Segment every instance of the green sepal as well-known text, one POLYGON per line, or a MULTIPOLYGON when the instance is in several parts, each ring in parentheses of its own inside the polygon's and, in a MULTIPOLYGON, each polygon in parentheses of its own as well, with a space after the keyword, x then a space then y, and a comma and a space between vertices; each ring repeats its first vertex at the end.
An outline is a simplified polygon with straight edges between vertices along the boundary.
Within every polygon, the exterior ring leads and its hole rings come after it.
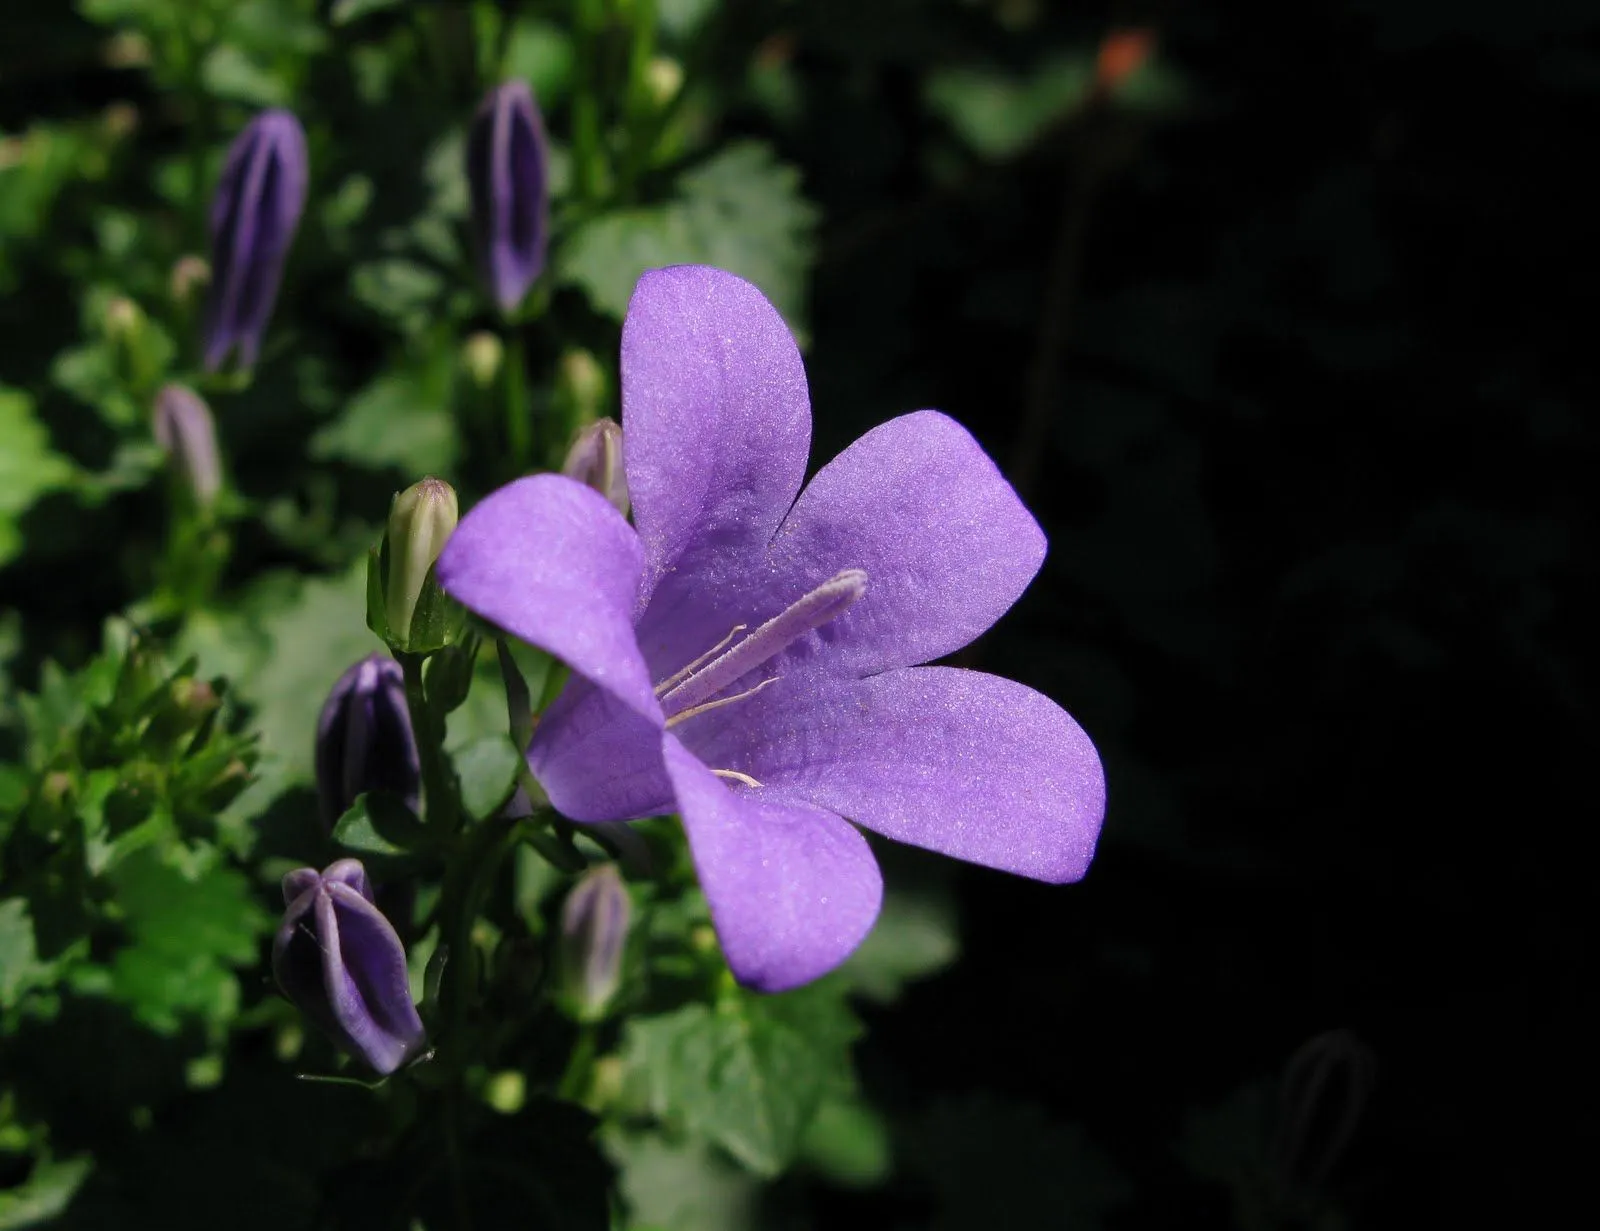
POLYGON ((485 820, 498 813, 514 792, 522 762, 522 755, 507 734, 487 735, 472 741, 454 753, 452 758, 460 786, 460 797, 463 810, 474 819, 485 820))
POLYGON ((397 796, 382 791, 363 793, 335 824, 332 835, 335 842, 350 854, 392 870, 399 863, 412 861, 431 845, 429 831, 397 796))

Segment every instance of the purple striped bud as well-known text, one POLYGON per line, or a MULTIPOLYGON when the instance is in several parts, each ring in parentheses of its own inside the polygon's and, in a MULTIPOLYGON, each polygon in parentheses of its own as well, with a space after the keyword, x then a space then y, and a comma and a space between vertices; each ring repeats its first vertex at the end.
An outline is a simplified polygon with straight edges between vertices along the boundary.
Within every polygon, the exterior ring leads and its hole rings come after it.
POLYGON ((284 994, 343 1049, 385 1076, 415 1057, 426 1047, 426 1034, 410 994, 405 949, 394 928, 374 904, 371 887, 360 861, 344 858, 319 873, 308 866, 289 873, 282 883, 287 910, 272 947, 273 972, 284 994))
POLYGON ((602 418, 586 427, 576 438, 563 464, 562 473, 596 490, 626 517, 630 503, 622 456, 622 428, 610 418, 602 418))
POLYGON ((323 707, 316 734, 315 766, 322 820, 330 829, 362 793, 380 790, 399 796, 414 813, 419 808, 421 783, 419 754, 407 707, 400 664, 384 654, 373 654, 350 667, 338 680, 323 707))
POLYGON ((547 149, 542 120, 529 86, 521 81, 509 81, 488 93, 474 118, 468 137, 467 174, 472 206, 472 224, 481 272, 498 306, 506 312, 518 305, 544 266, 548 227, 547 149))
POLYGON ((569 893, 562 910, 559 961, 563 990, 580 1017, 589 1021, 600 1017, 619 986, 623 956, 631 915, 630 897, 615 864, 605 863, 586 872, 569 893))
POLYGON ((206 403, 189 388, 169 383, 159 391, 155 400, 152 424, 154 438, 167 455, 176 480, 190 496, 198 508, 205 509, 212 504, 221 487, 221 468, 212 415, 206 403))
POLYGON ((1376 1059, 1370 1048, 1349 1030, 1337 1029, 1317 1035, 1302 1045, 1286 1063, 1279 1089, 1279 1119, 1273 1148, 1280 1178, 1292 1188, 1303 1191, 1320 1190, 1349 1147, 1372 1093, 1376 1075, 1376 1059))
POLYGON ((204 324, 204 367, 209 371, 218 369, 232 351, 243 368, 254 364, 279 285, 282 269, 306 199, 309 167, 305 135, 297 119, 286 110, 269 110, 258 115, 236 139, 228 154, 213 203, 210 222, 212 275, 204 324))

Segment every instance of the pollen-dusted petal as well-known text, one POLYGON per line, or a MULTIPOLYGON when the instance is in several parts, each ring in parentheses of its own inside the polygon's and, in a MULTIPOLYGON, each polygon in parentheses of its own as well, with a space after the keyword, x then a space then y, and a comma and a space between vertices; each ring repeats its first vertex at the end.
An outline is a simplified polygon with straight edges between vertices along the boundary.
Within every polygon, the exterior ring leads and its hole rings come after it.
POLYGON ((771 544, 771 571, 776 577, 792 578, 795 591, 844 567, 862 568, 871 580, 867 594, 827 629, 828 652, 817 659, 839 673, 862 674, 927 662, 957 650, 985 631, 1013 604, 1040 567, 1046 550, 1045 536, 993 462, 965 429, 939 412, 923 411, 896 418, 868 432, 813 477, 771 544))
POLYGON ((528 764, 553 805, 567 819, 583 822, 631 820, 672 810, 672 788, 661 759, 661 724, 644 719, 610 694, 576 677, 540 720, 528 752, 528 764))
MULTIPOLYGON (((646 594, 651 594, 665 574, 689 580, 701 593, 737 583, 753 553, 758 554, 791 505, 803 479, 809 450, 810 412, 804 369, 794 340, 779 314, 754 286, 726 272, 703 266, 680 266, 646 272, 637 283, 623 326, 621 372, 625 470, 636 523, 647 552, 646 594)), ((824 579, 849 563, 840 561, 812 581, 824 579)))
POLYGON ((864 837, 837 815, 803 804, 767 802, 741 788, 730 788, 668 733, 663 740, 663 754, 674 785, 697 872, 729 965, 740 982, 762 991, 779 992, 816 979, 845 961, 870 931, 882 903, 882 878, 864 837))
POLYGON ((461 520, 436 563, 436 575, 443 589, 467 608, 515 636, 545 650, 658 726, 664 721, 631 624, 644 564, 639 539, 621 516, 601 495, 567 477, 545 474, 517 480, 484 499, 461 520))
POLYGON ((794 680, 790 689, 775 688, 742 702, 735 718, 684 735, 696 753, 710 764, 739 769, 765 784, 764 795, 804 801, 839 813, 882 835, 979 864, 1055 883, 1081 879, 1093 854, 1105 809, 1105 782, 1099 757, 1088 736, 1072 717, 1045 696, 1011 680, 956 668, 926 667, 897 670, 855 681, 794 680))

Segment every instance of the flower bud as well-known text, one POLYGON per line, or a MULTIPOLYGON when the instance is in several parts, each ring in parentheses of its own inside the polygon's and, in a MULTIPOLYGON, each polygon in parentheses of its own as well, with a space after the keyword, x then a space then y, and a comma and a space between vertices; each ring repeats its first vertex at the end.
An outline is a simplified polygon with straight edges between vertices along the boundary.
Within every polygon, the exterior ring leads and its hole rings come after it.
POLYGON ((568 416, 568 421, 574 430, 596 420, 609 391, 606 373, 589 351, 575 348, 564 353, 558 360, 555 395, 568 416))
POLYGON ((235 141, 228 154, 213 203, 210 222, 212 277, 204 324, 204 366, 208 371, 218 369, 232 351, 243 368, 254 364, 279 285, 286 257, 305 203, 309 170, 305 135, 297 119, 286 110, 269 110, 258 115, 235 141))
POLYGON ((190 252, 174 262, 169 275, 169 293, 173 303, 187 310, 198 291, 210 282, 210 268, 204 258, 190 252))
POLYGON ((622 458, 622 428, 610 418, 602 418, 584 429, 577 437, 568 453, 562 468, 562 473, 596 490, 626 517, 629 509, 629 496, 622 458))
POLYGON ((499 308, 508 312, 518 304, 544 267, 548 227, 547 147, 541 117, 528 84, 510 80, 490 92, 480 106, 468 135, 467 174, 472 206, 472 224, 481 272, 499 308))
POLYGON ((622 960, 631 914, 629 894, 615 865, 607 863, 591 869, 580 878, 563 904, 558 954, 563 990, 580 1017, 587 1021, 600 1018, 620 983, 622 960))
POLYGON ((338 680, 324 704, 318 722, 315 747, 315 766, 320 809, 324 822, 330 829, 364 792, 385 791, 400 797, 414 813, 419 809, 421 785, 420 758, 405 698, 403 674, 398 663, 385 654, 374 654, 349 667, 338 680))
POLYGON ((478 389, 487 390, 493 386, 503 362, 505 347, 499 336, 487 331, 479 331, 468 337, 462 345, 461 354, 461 365, 469 378, 478 389))
POLYGON ((646 65, 644 77, 645 88, 651 100, 658 109, 663 108, 675 98, 682 87, 684 79, 684 70, 678 61, 669 57, 658 56, 652 58, 646 65))
POLYGON ((1370 1049, 1350 1031, 1341 1029, 1318 1034, 1301 1046, 1287 1062, 1279 1086, 1279 1116, 1273 1149, 1280 1178, 1291 1188, 1309 1192, 1321 1187, 1349 1146, 1375 1082, 1376 1061, 1370 1049))
POLYGON ((272 957, 273 972, 284 994, 343 1049, 385 1076, 417 1056, 426 1045, 426 1033, 410 995, 405 948, 394 929, 374 903, 371 887, 361 862, 344 858, 319 873, 308 866, 289 873, 282 883, 287 910, 274 941, 272 957))
POLYGON ((152 427, 156 441, 167 455, 176 479, 198 507, 204 510, 212 504, 221 487, 221 468, 212 415, 204 401, 189 388, 169 383, 159 391, 155 400, 152 427))
POLYGON ((401 646, 409 641, 413 619, 426 586, 430 583, 430 571, 459 520, 457 494, 449 484, 430 476, 395 496, 388 523, 388 569, 385 588, 385 610, 390 639, 401 646))

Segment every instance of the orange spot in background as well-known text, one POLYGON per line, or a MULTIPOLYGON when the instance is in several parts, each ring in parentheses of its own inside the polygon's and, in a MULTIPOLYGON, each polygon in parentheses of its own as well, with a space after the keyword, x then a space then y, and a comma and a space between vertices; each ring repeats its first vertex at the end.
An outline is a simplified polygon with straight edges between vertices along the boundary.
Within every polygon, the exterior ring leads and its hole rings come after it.
POLYGON ((1096 57, 1095 82, 1097 89, 1107 92, 1113 91, 1132 74, 1145 64, 1155 51, 1157 39, 1156 31, 1149 27, 1136 27, 1111 31, 1102 40, 1096 57))

